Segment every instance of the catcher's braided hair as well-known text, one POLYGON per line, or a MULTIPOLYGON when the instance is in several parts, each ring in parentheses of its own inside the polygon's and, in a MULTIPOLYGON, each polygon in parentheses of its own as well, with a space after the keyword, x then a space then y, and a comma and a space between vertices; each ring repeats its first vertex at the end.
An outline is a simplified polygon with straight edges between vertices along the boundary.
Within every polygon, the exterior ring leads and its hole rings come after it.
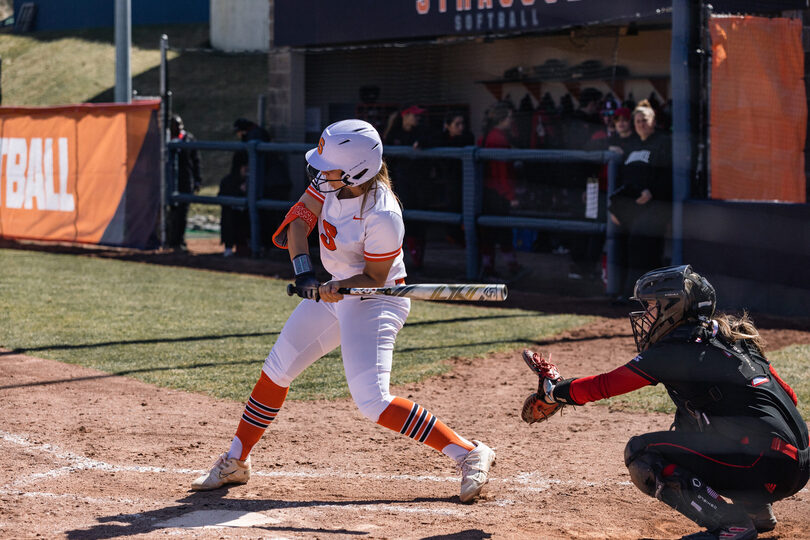
POLYGON ((730 342, 741 340, 746 340, 750 343, 755 346, 759 353, 763 354, 766 346, 766 342, 755 326, 747 311, 744 311, 740 317, 724 313, 718 315, 714 318, 718 325, 718 333, 725 339, 730 342))

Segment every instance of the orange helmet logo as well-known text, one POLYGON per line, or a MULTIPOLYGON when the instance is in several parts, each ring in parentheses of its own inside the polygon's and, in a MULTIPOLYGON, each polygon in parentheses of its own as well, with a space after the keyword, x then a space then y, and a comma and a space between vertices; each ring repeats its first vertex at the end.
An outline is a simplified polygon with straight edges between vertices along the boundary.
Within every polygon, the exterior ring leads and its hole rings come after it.
POLYGON ((318 144, 317 149, 319 155, 323 153, 324 146, 325 142, 323 138, 321 137, 318 144))

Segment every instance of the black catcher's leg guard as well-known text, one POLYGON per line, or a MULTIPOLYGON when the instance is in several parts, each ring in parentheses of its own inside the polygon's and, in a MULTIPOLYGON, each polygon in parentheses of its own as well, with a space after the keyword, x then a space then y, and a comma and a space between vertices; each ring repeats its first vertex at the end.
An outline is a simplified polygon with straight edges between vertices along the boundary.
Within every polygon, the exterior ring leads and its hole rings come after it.
POLYGON ((628 468, 632 482, 643 492, 660 500, 699 525, 711 531, 733 524, 740 524, 744 526, 751 522, 742 506, 729 504, 699 478, 687 470, 666 461, 659 453, 647 450, 645 441, 638 437, 632 437, 625 448, 625 463, 628 468))

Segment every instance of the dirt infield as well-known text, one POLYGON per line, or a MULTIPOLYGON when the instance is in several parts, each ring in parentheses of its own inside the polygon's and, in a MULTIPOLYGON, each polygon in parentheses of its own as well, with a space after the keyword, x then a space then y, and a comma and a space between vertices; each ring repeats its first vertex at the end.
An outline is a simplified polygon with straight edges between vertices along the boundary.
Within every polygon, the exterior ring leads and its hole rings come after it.
MULTIPOLYGON (((243 404, 152 387, 143 383, 53 361, 0 353, 2 419, 0 425, 0 537, 7 538, 345 538, 678 538, 696 527, 661 503, 642 495, 630 484, 622 460, 623 445, 631 435, 669 427, 668 415, 628 413, 592 405, 566 411, 542 425, 531 427, 519 422, 518 409, 534 382, 517 354, 503 354, 475 362, 457 360, 452 373, 417 384, 394 388, 394 392, 426 406, 467 438, 479 438, 495 448, 499 457, 483 499, 469 506, 458 501, 459 482, 449 458, 364 420, 351 402, 289 402, 253 453, 255 475, 248 485, 207 493, 189 492, 189 482, 228 446, 243 404)), ((563 335, 545 346, 569 375, 587 374, 617 366, 633 355, 633 341, 625 318, 603 318, 586 328, 563 335)), ((774 506, 780 525, 764 538, 806 539, 810 520, 807 488, 774 506)), ((793 342, 810 343, 810 331, 764 331, 775 348, 793 342)))

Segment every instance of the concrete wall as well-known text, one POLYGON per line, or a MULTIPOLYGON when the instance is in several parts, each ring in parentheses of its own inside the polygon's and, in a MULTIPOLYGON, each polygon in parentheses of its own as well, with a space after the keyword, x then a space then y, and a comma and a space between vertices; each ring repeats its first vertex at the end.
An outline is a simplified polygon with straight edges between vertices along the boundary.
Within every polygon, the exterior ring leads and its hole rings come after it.
POLYGON ((684 205, 684 260, 714 285, 717 291, 719 309, 748 310, 786 316, 810 316, 810 206, 806 204, 787 204, 710 201, 691 201, 684 205))
POLYGON ((272 0, 240 0, 236 2, 232 0, 210 0, 210 32, 212 47, 228 52, 247 51, 269 51, 271 39, 270 33, 272 0))

